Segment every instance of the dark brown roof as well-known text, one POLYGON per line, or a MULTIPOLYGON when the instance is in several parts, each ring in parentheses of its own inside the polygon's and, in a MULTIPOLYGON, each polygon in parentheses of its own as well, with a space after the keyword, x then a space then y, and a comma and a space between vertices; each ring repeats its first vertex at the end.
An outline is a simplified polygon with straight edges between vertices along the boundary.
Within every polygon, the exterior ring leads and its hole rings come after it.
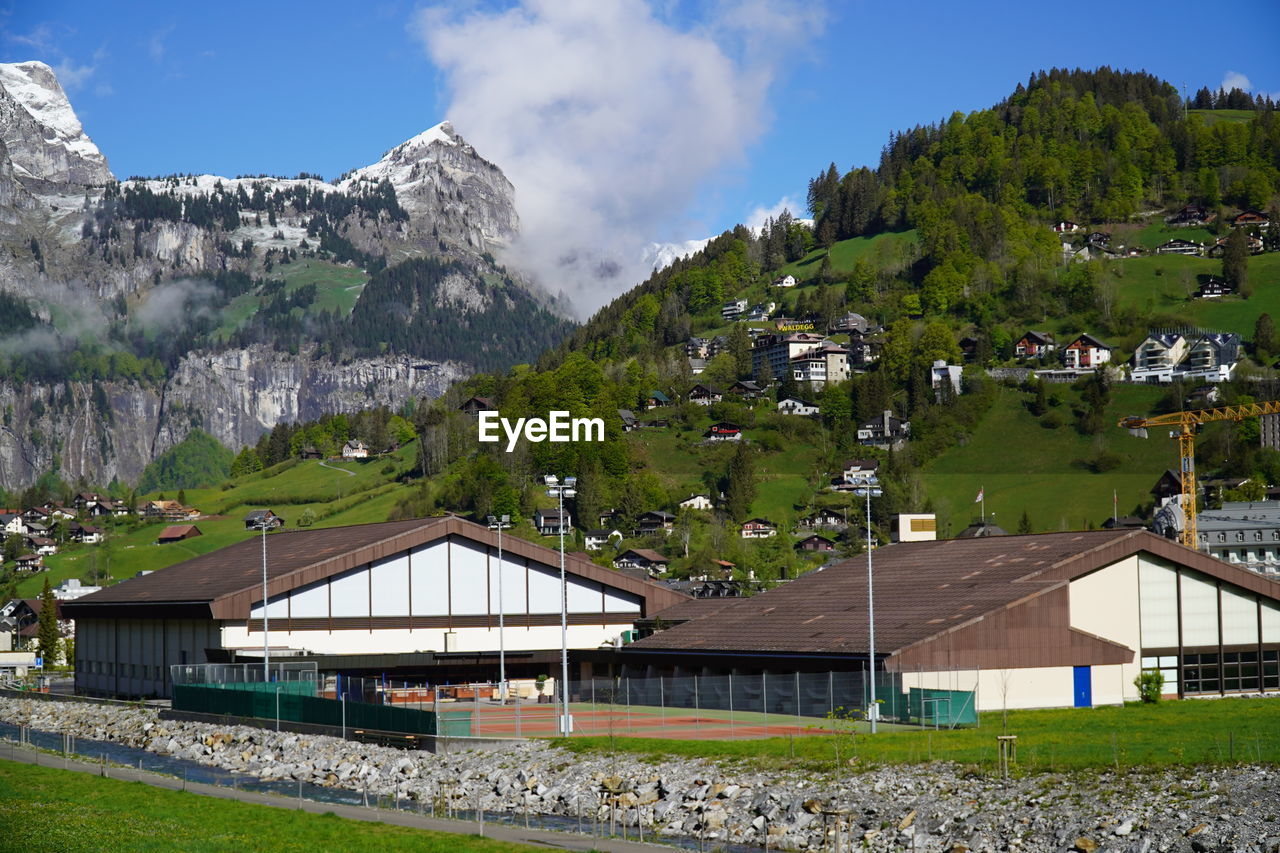
MULTIPOLYGON (((1280 583, 1223 562, 1141 529, 1044 534, 895 544, 874 551, 877 650, 884 654, 895 652, 1020 601, 1062 586, 1070 580, 1142 550, 1280 600, 1280 583)), ((741 601, 728 609, 655 634, 628 647, 639 651, 684 650, 865 655, 868 648, 867 581, 865 558, 857 557, 805 575, 785 585, 741 601)))
POLYGON ((735 605, 750 601, 746 597, 725 597, 691 598, 667 608, 655 614, 651 619, 670 625, 680 624, 719 613, 735 605))
POLYGON ((640 549, 630 549, 622 554, 616 559, 622 559, 628 554, 634 554, 649 562, 662 563, 669 563, 670 560, 653 549, 640 549))
MULTIPOLYGON (((496 547, 497 534, 483 526, 453 516, 328 528, 314 528, 267 534, 267 564, 269 593, 273 596, 327 578, 375 560, 452 534, 496 547)), ((115 585, 67 603, 69 616, 91 616, 103 605, 196 605, 216 619, 245 618, 252 603, 261 601, 262 564, 260 531, 249 531, 242 542, 115 585)), ((656 583, 629 578, 609 568, 600 567, 579 555, 567 554, 566 571, 642 596, 646 614, 684 599, 681 594, 656 583)), ((552 565, 559 565, 558 551, 513 537, 503 538, 504 552, 552 565)))
POLYGON ((172 525, 164 528, 158 537, 159 540, 174 539, 182 539, 203 534, 196 525, 172 525))

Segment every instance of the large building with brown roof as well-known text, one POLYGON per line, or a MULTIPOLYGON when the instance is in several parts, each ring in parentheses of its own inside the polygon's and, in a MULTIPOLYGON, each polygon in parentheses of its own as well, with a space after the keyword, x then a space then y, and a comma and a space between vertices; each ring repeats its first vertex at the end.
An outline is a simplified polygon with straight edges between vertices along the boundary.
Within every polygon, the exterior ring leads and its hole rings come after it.
MULTIPOLYGON (((485 675, 497 662, 499 609, 503 607, 508 671, 551 672, 559 655, 561 595, 558 551, 511 537, 504 538, 502 562, 498 560, 496 532, 455 517, 272 533, 266 536, 268 588, 267 630, 273 658, 316 660, 320 669, 409 674, 437 681, 485 675)), ((261 659, 263 644, 262 540, 252 532, 244 542, 124 582, 62 605, 66 616, 77 621, 76 691, 113 696, 168 696, 171 665, 261 659)), ((630 577, 571 554, 566 559, 569 647, 589 650, 614 641, 637 620, 682 601, 686 596, 648 581, 630 577)))
MULTIPOLYGON (((1113 530, 894 544, 874 552, 875 668, 896 675, 902 686, 977 691, 977 709, 1111 704, 1138 698, 1134 680, 1142 669, 1159 669, 1165 676, 1165 693, 1182 697, 1280 691, 1280 583, 1141 530, 1113 530)), ((701 674, 814 671, 866 671, 870 654, 866 561, 861 556, 809 574, 773 590, 748 598, 726 600, 707 614, 687 613, 690 605, 677 605, 668 621, 660 611, 654 622, 681 622, 618 651, 622 674, 701 674)))

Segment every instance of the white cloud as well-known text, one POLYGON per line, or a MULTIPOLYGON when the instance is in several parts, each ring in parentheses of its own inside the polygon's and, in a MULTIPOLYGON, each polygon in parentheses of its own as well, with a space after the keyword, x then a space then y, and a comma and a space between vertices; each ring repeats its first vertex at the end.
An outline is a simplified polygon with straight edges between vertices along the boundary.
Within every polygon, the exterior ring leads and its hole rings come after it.
POLYGON ((1247 76, 1241 73, 1230 70, 1226 72, 1221 84, 1221 89, 1227 92, 1237 88, 1243 91, 1248 92, 1252 90, 1252 86, 1251 82, 1247 76))
POLYGON ((47 24, 41 24, 27 34, 13 33, 5 35, 8 41, 30 47, 42 52, 48 51, 52 46, 52 34, 50 28, 47 24))
POLYGON ((97 64, 78 64, 69 57, 65 57, 53 67, 59 83, 65 91, 71 92, 81 89, 89 80, 97 70, 97 64))
POLYGON ((759 231, 767 219, 776 219, 784 210, 789 211, 796 218, 802 218, 806 212, 806 207, 804 203, 790 196, 785 196, 770 207, 760 206, 755 207, 746 217, 743 224, 755 231, 759 231))
POLYGON ((482 155, 498 164, 515 185, 523 235, 505 261, 532 274, 549 290, 566 292, 580 314, 588 314, 647 275, 643 250, 653 239, 666 237, 705 184, 727 167, 743 162, 747 149, 768 123, 767 96, 780 64, 812 30, 818 16, 799 0, 740 0, 716 4, 709 18, 681 29, 670 22, 669 10, 656 10, 642 0, 526 0, 506 10, 459 13, 455 8, 433 7, 421 12, 414 23, 452 97, 447 116, 482 155))
POLYGON ((150 37, 147 44, 149 54, 154 62, 158 64, 162 62, 166 53, 166 48, 165 41, 172 32, 174 28, 172 24, 153 33, 150 37))

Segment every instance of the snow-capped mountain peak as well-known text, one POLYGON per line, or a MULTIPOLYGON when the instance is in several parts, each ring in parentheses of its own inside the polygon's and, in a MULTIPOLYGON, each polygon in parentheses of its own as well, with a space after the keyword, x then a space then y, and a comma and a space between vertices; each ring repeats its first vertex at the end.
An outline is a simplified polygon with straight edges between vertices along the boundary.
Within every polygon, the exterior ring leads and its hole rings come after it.
POLYGON ((33 178, 61 183, 69 182, 91 184, 112 180, 106 159, 86 134, 54 72, 47 64, 37 60, 18 63, 0 63, 0 101, 9 100, 8 104, 0 102, 0 131, 16 166, 33 178), (31 140, 30 124, 41 130, 38 140, 31 140))

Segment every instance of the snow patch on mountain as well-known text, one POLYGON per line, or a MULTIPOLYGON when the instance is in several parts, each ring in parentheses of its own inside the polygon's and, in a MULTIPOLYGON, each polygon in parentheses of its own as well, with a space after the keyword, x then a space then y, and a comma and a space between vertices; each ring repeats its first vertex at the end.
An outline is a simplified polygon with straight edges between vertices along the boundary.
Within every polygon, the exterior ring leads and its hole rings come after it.
POLYGON ((387 178, 396 188, 405 187, 421 182, 424 172, 416 166, 422 162, 435 162, 441 160, 432 149, 433 145, 455 146, 467 149, 467 153, 474 154, 474 150, 457 135, 450 122, 446 120, 409 139, 387 152, 376 163, 354 170, 338 185, 348 190, 352 185, 363 182, 378 183, 387 178))
MULTIPOLYGON (((86 134, 55 74, 47 64, 38 60, 18 63, 0 63, 0 85, 28 114, 32 120, 42 128, 45 142, 60 145, 77 158, 100 168, 110 180, 106 159, 86 134)), ((32 174, 39 179, 48 175, 32 174)), ((19 168, 25 165, 14 161, 19 168)))

